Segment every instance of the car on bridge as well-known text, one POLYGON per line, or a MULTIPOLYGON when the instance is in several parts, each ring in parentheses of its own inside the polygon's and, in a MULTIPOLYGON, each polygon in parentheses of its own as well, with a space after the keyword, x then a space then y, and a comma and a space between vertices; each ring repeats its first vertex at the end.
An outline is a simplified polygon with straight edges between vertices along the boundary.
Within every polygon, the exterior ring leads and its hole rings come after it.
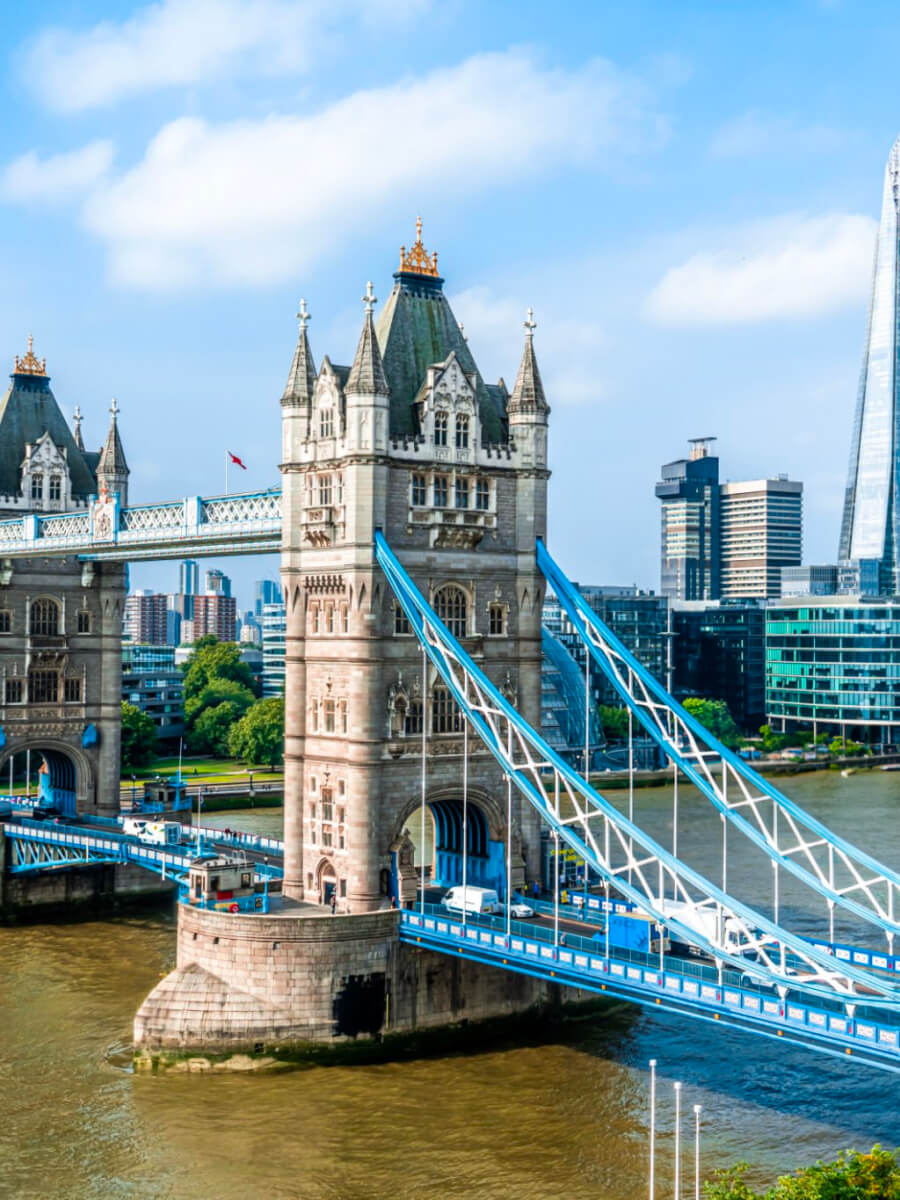
MULTIPOLYGON (((510 915, 513 919, 527 919, 535 916, 535 911, 529 904, 515 900, 509 905, 510 915)), ((500 900, 498 904, 497 911, 505 915, 507 907, 505 901, 500 900)))

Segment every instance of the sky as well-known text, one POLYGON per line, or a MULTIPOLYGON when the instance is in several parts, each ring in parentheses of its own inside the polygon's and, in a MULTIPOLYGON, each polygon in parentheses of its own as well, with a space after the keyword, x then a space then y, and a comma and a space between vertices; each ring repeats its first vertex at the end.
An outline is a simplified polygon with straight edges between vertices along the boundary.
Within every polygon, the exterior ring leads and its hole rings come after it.
MULTIPOLYGON (((723 480, 787 473, 805 484, 804 561, 835 560, 884 166, 900 124, 900 8, 864 0, 628 1, 624 3, 513 0, 162 0, 152 4, 45 1, 4 7, 5 66, 0 84, 0 364, 23 352, 30 332, 66 415, 80 404, 88 446, 101 446, 115 395, 135 503, 223 491, 226 449, 248 463, 229 477, 232 491, 278 484, 280 398, 295 345, 298 299, 307 299, 315 361, 352 362, 367 279, 386 300, 401 244, 410 244, 420 214, 427 248, 437 250, 446 291, 486 381, 515 379, 527 306, 535 309, 535 345, 551 409, 549 547, 571 576, 585 582, 659 587, 659 512, 653 490, 661 464, 684 455, 689 436, 717 436, 723 480)), ((225 560, 242 608, 250 605, 252 579, 277 575, 277 559, 225 560)), ((132 585, 175 590, 175 563, 133 567, 132 585)))

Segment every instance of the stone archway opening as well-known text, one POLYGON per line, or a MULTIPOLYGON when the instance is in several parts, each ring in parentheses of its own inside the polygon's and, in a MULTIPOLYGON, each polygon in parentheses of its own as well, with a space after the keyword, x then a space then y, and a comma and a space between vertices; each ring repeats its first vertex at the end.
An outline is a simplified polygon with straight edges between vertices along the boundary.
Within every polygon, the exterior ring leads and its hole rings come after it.
POLYGON ((326 905, 330 904, 338 886, 337 875, 333 863, 327 859, 321 859, 316 871, 316 886, 319 903, 326 905))
POLYGON ((77 813, 80 784, 78 763, 72 755, 57 747, 38 744, 8 753, 0 768, 0 777, 3 781, 3 791, 16 798, 23 797, 44 807, 52 807, 65 816, 73 816, 77 813))
POLYGON ((391 895, 408 902, 410 888, 419 889, 424 855, 426 893, 430 889, 443 890, 462 883, 464 872, 467 885, 495 888, 502 897, 506 890, 506 842, 492 838, 488 816, 484 808, 470 797, 466 805, 465 819, 466 833, 465 873, 463 867, 463 802, 461 796, 448 796, 426 802, 424 828, 421 807, 413 810, 403 823, 403 832, 409 839, 406 868, 402 870, 399 857, 400 838, 395 843, 391 874, 391 895))

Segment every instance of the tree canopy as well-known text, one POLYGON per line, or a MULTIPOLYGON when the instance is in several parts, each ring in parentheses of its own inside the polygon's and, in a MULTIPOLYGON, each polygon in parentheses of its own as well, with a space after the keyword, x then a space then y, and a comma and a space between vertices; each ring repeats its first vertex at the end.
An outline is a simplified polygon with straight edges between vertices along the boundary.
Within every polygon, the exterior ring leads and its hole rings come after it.
POLYGON ((283 760, 284 744, 284 699, 280 697, 259 700, 231 728, 228 743, 230 752, 250 764, 262 764, 273 766, 283 760))
POLYGON ((239 645, 232 642, 221 642, 212 635, 206 635, 198 640, 184 666, 184 694, 186 700, 198 695, 214 679, 227 679, 246 687, 255 696, 259 694, 259 688, 248 665, 241 660, 239 645))
POLYGON ((121 702, 121 763, 124 770, 132 770, 153 761, 157 750, 157 739, 156 728, 151 717, 130 703, 121 702))
POLYGON ((184 667, 185 723, 188 745, 194 753, 208 753, 221 757, 228 755, 228 741, 231 728, 254 704, 259 692, 259 687, 248 665, 242 661, 240 648, 236 643, 222 642, 208 634, 197 641, 184 667))
POLYGON ((741 743, 741 737, 725 701, 704 699, 696 697, 689 697, 682 702, 685 710, 710 732, 716 738, 730 749, 736 749, 741 743))
POLYGON ((754 1191, 745 1181, 748 1164, 740 1163, 723 1171, 716 1172, 713 1179, 704 1183, 703 1200, 870 1200, 900 1200, 900 1168, 896 1152, 886 1151, 876 1144, 869 1153, 844 1151, 832 1163, 819 1162, 778 1179, 772 1187, 763 1192, 754 1191))

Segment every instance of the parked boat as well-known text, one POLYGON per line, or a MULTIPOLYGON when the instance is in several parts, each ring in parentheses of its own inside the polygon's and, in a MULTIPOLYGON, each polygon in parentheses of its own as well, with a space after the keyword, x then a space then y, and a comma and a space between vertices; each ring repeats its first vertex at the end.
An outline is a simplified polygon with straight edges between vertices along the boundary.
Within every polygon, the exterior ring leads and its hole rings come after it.
POLYGON ((842 769, 840 773, 842 777, 847 778, 856 773, 856 769, 851 767, 842 769))

